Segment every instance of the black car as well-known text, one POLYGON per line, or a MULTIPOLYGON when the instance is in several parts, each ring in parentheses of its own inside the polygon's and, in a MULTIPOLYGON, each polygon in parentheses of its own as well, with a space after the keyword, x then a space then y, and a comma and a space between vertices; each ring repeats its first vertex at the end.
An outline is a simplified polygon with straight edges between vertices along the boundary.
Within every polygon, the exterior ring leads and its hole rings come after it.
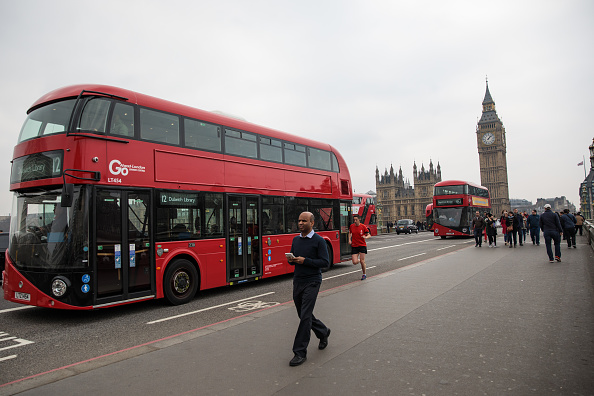
POLYGON ((0 283, 1 281, 1 272, 4 270, 5 266, 5 253, 8 247, 9 239, 9 233, 7 232, 1 232, 0 235, 0 283))
POLYGON ((401 233, 406 233, 410 234, 414 232, 418 234, 418 228, 413 220, 409 219, 407 219, 397 220, 396 231, 398 235, 401 233))

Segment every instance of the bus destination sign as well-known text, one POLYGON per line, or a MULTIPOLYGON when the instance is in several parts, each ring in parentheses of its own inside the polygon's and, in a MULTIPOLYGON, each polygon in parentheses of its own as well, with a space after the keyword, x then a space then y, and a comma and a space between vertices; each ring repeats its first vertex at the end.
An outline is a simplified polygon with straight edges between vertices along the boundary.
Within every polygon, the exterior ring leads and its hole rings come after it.
POLYGON ((59 177, 62 175, 62 170, 63 150, 56 150, 45 152, 32 154, 15 159, 13 161, 11 176, 11 183, 18 183, 35 180, 59 177))
POLYGON ((183 193, 169 192, 160 192, 160 204, 164 206, 181 206, 179 205, 188 206, 197 206, 198 200, 198 194, 183 193))
POLYGON ((463 203, 463 199, 461 198, 453 198, 449 199, 437 199, 436 201, 436 205, 439 206, 459 205, 462 205, 463 203))

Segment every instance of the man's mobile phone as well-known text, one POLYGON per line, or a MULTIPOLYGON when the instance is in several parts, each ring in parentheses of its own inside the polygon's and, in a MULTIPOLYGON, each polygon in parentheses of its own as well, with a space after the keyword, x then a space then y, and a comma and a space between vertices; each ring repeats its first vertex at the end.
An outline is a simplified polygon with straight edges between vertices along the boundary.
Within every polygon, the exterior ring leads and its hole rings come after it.
POLYGON ((294 259, 295 257, 292 253, 288 252, 290 253, 285 253, 287 259, 294 259))

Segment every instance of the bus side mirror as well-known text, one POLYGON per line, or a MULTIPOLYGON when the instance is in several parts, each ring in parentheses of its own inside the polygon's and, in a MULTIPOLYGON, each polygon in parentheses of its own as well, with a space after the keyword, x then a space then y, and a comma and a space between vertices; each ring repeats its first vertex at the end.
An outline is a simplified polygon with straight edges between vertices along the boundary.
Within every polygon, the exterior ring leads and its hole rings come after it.
POLYGON ((67 183, 66 182, 63 186, 61 197, 61 207, 71 207, 73 202, 73 184, 67 183))

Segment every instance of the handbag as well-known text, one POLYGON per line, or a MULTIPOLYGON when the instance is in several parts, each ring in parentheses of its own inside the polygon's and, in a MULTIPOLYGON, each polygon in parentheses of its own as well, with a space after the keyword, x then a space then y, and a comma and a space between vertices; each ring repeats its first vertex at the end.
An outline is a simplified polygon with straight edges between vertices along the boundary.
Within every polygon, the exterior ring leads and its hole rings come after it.
POLYGON ((513 225, 509 225, 511 226, 507 226, 507 231, 510 232, 508 231, 513 231, 513 225))

